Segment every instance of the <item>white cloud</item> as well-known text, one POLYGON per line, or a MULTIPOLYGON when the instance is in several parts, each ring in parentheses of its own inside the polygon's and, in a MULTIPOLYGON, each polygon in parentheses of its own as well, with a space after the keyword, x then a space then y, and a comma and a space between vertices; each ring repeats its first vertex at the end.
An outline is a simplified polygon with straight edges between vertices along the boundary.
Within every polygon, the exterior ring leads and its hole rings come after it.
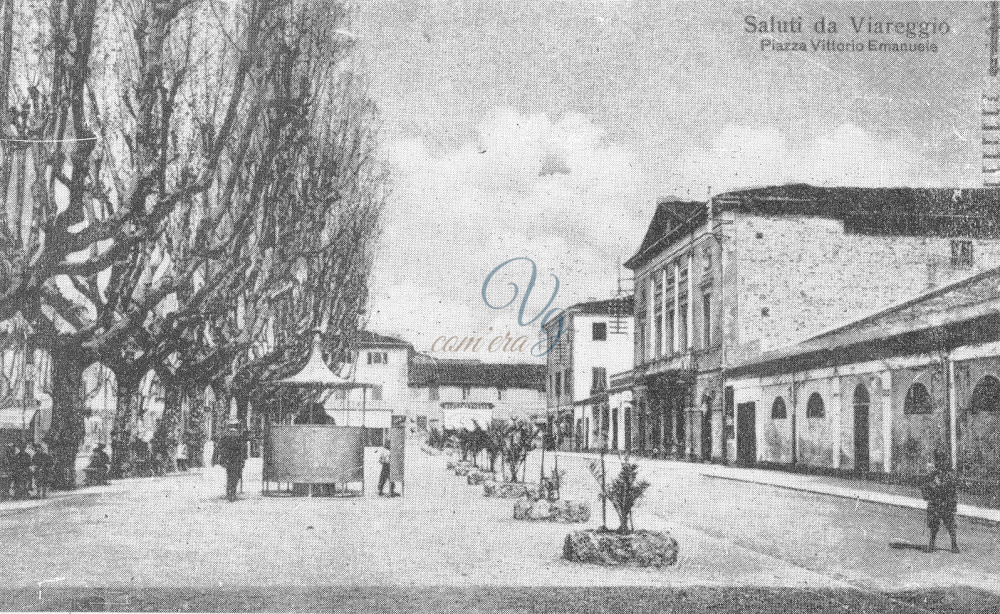
MULTIPOLYGON (((653 202, 640 192, 638 177, 627 151, 606 141, 603 131, 581 115, 566 115, 556 119, 543 115, 523 115, 510 110, 501 110, 480 124, 475 137, 454 148, 436 148, 417 138, 392 141, 388 152, 395 166, 393 199, 384 216, 385 230, 373 280, 372 328, 402 335, 425 351, 440 335, 486 335, 492 325, 494 332, 536 337, 537 322, 525 328, 519 325, 515 305, 499 312, 486 307, 480 295, 485 276, 497 265, 519 255, 530 257, 538 266, 536 285, 526 311, 528 320, 546 303, 555 285, 551 274, 558 276, 561 285, 553 306, 564 307, 588 297, 609 297, 615 289, 615 258, 627 258, 644 231, 653 202)), ((455 356, 513 360, 531 359, 526 355, 500 356, 481 353, 455 356)), ((516 281, 522 289, 527 285, 528 265, 519 262, 516 281)))
POLYGON ((844 123, 831 130, 817 134, 811 138, 795 142, 778 129, 728 125, 721 129, 708 148, 693 149, 681 156, 670 183, 677 192, 695 194, 701 199, 709 186, 717 193, 742 187, 794 183, 809 183, 817 185, 872 187, 914 185, 927 185, 927 178, 920 174, 920 149, 913 139, 904 136, 881 137, 850 123, 844 123))

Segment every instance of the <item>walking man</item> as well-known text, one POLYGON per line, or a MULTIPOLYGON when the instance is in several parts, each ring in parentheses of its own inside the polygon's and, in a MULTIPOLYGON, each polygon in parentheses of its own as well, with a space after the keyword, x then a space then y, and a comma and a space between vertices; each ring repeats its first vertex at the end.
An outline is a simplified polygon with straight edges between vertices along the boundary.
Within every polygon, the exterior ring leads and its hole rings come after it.
POLYGON ((388 480, 390 487, 389 497, 393 497, 397 496, 395 489, 395 482, 389 481, 390 475, 391 458, 390 443, 387 439, 379 453, 379 461, 381 465, 381 469, 378 487, 379 496, 384 496, 384 486, 388 480))
POLYGON ((246 443, 245 439, 238 429, 239 421, 231 420, 226 430, 220 437, 216 447, 217 463, 223 466, 226 470, 227 481, 226 486, 226 497, 231 503, 237 499, 237 489, 242 477, 242 473, 247 456, 246 443))
POLYGON ((946 453, 937 449, 934 454, 934 466, 922 490, 923 496, 927 502, 927 525, 930 530, 929 542, 927 548, 928 553, 935 551, 935 543, 939 526, 943 524, 949 534, 951 541, 951 552, 960 553, 957 543, 955 516, 957 509, 957 489, 955 476, 946 453))

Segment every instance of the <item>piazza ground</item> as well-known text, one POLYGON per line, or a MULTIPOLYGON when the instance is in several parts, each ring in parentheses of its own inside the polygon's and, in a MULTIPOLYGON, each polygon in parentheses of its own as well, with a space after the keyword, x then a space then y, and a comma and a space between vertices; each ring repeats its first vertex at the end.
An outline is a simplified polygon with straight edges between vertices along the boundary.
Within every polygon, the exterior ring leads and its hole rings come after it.
MULTIPOLYGON (((103 489, 89 489, 36 507, 0 509, 2 608, 22 610, 220 611, 623 612, 817 611, 856 612, 994 611, 1000 604, 1000 533, 994 525, 961 522, 962 555, 890 549, 890 539, 924 540, 922 513, 912 510, 704 477, 698 464, 640 460, 641 475, 653 483, 636 517, 636 527, 669 530, 680 542, 681 556, 677 566, 662 570, 614 569, 568 563, 560 558, 563 539, 570 526, 511 520, 513 502, 484 499, 480 490, 445 470, 445 460, 410 446, 407 495, 401 498, 264 498, 259 495, 259 464, 248 465, 245 497, 233 505, 220 498, 224 482, 221 468, 151 479, 126 480, 103 489)), ((567 471, 566 496, 590 500, 594 513, 589 526, 600 525, 600 508, 585 456, 563 455, 559 466, 567 471)), ((537 453, 527 471, 537 472, 537 453)))

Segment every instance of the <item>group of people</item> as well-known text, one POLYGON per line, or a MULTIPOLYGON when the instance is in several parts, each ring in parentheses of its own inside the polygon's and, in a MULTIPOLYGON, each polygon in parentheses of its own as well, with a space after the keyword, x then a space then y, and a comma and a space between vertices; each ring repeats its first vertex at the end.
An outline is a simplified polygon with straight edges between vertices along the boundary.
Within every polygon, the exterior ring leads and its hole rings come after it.
POLYGON ((44 443, 8 442, 0 452, 0 500, 15 499, 28 499, 33 495, 38 498, 45 498, 54 478, 54 461, 44 443))

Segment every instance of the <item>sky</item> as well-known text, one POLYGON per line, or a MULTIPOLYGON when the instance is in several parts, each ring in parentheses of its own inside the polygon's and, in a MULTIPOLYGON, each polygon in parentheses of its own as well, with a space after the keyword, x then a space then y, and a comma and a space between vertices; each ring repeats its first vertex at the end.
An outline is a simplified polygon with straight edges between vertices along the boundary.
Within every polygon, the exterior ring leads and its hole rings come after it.
POLYGON ((393 188, 372 280, 370 329, 399 336, 438 357, 527 362, 543 360, 528 350, 490 352, 482 349, 495 335, 537 339, 540 315, 587 299, 612 297, 628 272, 616 266, 635 252, 660 197, 699 199, 741 187, 794 182, 859 186, 979 186, 981 97, 987 87, 987 3, 752 3, 586 1, 362 1, 352 26, 384 123, 384 153, 392 168, 393 188), (810 43, 817 39, 935 44, 936 52, 801 52, 760 50, 761 38, 810 43), (926 22, 949 29, 924 39, 854 33, 850 17, 879 21, 926 22), (802 34, 747 33, 747 19, 770 22, 802 17, 802 34), (441 351, 441 337, 484 337, 479 351, 441 351), (822 18, 839 23, 838 34, 816 34, 814 24, 822 18), (518 314, 534 262, 538 274, 521 318, 518 314), (516 257, 493 278, 483 297, 483 285, 493 268, 516 257))

